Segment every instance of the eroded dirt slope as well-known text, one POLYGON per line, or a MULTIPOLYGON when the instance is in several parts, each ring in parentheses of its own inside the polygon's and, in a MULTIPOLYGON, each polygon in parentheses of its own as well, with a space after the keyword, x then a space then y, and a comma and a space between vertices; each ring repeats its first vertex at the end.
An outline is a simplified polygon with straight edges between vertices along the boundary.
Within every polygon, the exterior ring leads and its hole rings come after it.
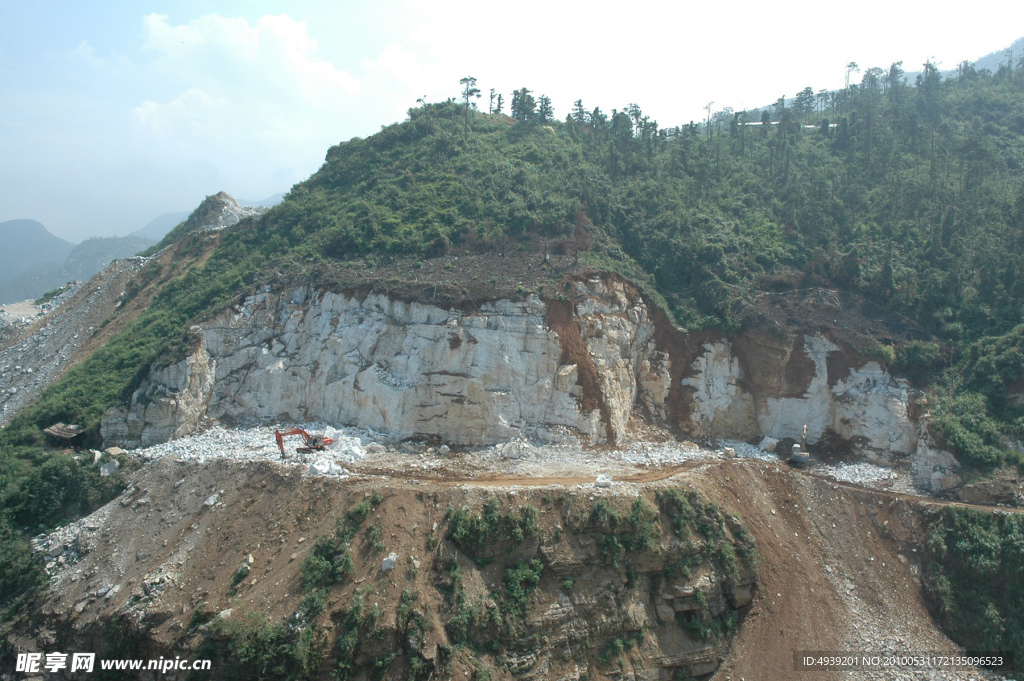
MULTIPOLYGON (((392 646, 398 660, 387 677, 406 678, 409 652, 396 624, 403 590, 417 595, 416 610, 426 623, 415 653, 450 676, 473 674, 473 659, 449 653, 453 556, 459 566, 468 603, 501 601, 503 570, 514 560, 540 559, 546 567, 538 590, 530 597, 525 622, 540 633, 532 648, 481 654, 480 660, 497 676, 521 675, 530 678, 670 678, 682 664, 702 673, 718 668, 714 679, 804 679, 793 667, 793 651, 956 652, 932 620, 920 595, 921 507, 933 502, 895 493, 862 489, 760 460, 714 460, 652 470, 602 489, 580 472, 571 477, 464 479, 449 470, 429 482, 362 473, 344 480, 301 475, 301 469, 267 462, 213 461, 183 464, 167 457, 143 468, 122 497, 85 523, 83 560, 59 573, 47 608, 48 629, 21 643, 41 647, 64 640, 97 646, 113 621, 121 616, 138 623, 152 651, 195 649, 205 637, 195 625, 212 617, 243 621, 249 616, 281 623, 303 610, 302 564, 320 537, 332 534, 345 514, 361 502, 379 499, 352 539, 354 574, 330 589, 320 624, 326 646, 321 676, 325 679, 338 663, 334 645, 358 589, 364 604, 376 603, 387 643, 377 652, 364 650, 359 664, 370 665, 392 646), (581 522, 599 501, 627 511, 639 494, 652 508, 658 505, 657 493, 672 489, 716 503, 748 529, 757 546, 757 579, 750 605, 722 590, 723 605, 740 608, 740 626, 731 647, 728 633, 707 642, 693 641, 672 621, 671 580, 664 576, 674 544, 669 531, 650 552, 610 566, 597 552, 602 536, 581 522), (449 508, 479 512, 492 497, 505 510, 531 505, 538 509, 537 537, 510 548, 499 546, 480 563, 447 538, 449 508), (619 656, 601 655, 615 639, 634 643, 619 656), (391 552, 398 554, 395 569, 382 573, 381 562, 391 552), (234 586, 238 567, 252 555, 251 570, 234 586)), ((813 678, 979 678, 979 672, 916 675, 907 669, 881 673, 816 673, 813 678)), ((692 582, 707 571, 695 566, 692 582)))

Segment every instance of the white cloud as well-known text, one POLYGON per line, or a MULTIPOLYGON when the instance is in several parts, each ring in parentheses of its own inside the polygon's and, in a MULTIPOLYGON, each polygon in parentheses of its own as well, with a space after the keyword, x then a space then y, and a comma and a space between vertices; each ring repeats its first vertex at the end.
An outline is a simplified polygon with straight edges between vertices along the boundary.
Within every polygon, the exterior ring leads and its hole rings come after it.
POLYGON ((172 101, 162 104, 151 101, 144 102, 132 110, 135 121, 149 130, 160 138, 188 139, 189 136, 204 136, 216 140, 224 140, 224 124, 231 118, 231 105, 225 97, 215 97, 198 88, 191 88, 172 101))
MULTIPOLYGON (((143 19, 144 47, 154 58, 139 68, 151 78, 146 98, 130 108, 129 121, 135 136, 134 146, 166 164, 184 169, 195 163, 209 163, 231 186, 209 188, 207 194, 222 188, 243 195, 268 194, 286 189, 293 183, 304 179, 319 166, 328 147, 355 134, 367 134, 367 112, 374 119, 383 106, 371 93, 381 94, 376 84, 368 89, 363 81, 324 57, 306 22, 283 15, 267 15, 254 21, 211 14, 176 25, 166 15, 152 14, 143 19)), ((397 71, 409 56, 393 50, 362 66, 371 74, 398 59, 397 71)))
POLYGON ((280 140, 282 129, 290 130, 289 139, 293 144, 307 140, 317 127, 317 121, 335 115, 351 105, 362 84, 349 73, 317 55, 318 42, 309 35, 307 24, 283 15, 262 17, 251 25, 246 19, 208 15, 174 26, 166 15, 152 14, 144 18, 145 47, 157 55, 155 66, 165 83, 179 83, 180 93, 167 101, 146 100, 130 112, 139 130, 145 129, 159 137, 186 133, 196 142, 227 144, 266 137, 280 140))
POLYGON ((182 25, 170 25, 168 15, 158 14, 149 14, 143 20, 146 37, 145 47, 173 59, 191 59, 199 54, 212 55, 224 52, 232 58, 253 61, 258 53, 260 35, 244 18, 232 18, 215 15, 207 15, 182 25))
POLYGON ((414 54, 403 45, 398 43, 391 43, 376 60, 364 59, 361 64, 367 73, 367 80, 375 80, 381 78, 389 79, 408 87, 412 87, 422 83, 428 77, 427 70, 420 62, 414 54))
POLYGON ((82 63, 93 68, 102 68, 105 64, 105 60, 96 55, 94 48, 86 41, 82 41, 75 48, 68 52, 68 57, 74 62, 82 63))

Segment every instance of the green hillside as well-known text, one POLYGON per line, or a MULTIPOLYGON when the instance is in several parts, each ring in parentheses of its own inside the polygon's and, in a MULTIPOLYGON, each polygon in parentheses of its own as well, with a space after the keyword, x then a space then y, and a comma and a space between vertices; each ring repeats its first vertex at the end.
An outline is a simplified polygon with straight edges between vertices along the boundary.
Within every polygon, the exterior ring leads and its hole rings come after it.
POLYGON ((877 344, 877 357, 927 383, 938 370, 961 363, 936 396, 935 420, 949 447, 967 463, 985 468, 1017 456, 1006 451, 1005 437, 1024 437, 1022 413, 1007 391, 1024 377, 1021 321, 1024 298, 1024 73, 978 73, 965 66, 959 79, 943 81, 932 65, 910 86, 896 67, 867 70, 863 84, 819 100, 808 87, 788 108, 780 101, 770 114, 721 116, 710 125, 661 128, 634 105, 607 114, 578 105, 564 122, 547 120, 527 105, 510 117, 467 113, 455 101, 412 109, 409 120, 332 149, 324 166, 267 216, 274 233, 273 249, 329 265, 370 251, 425 256, 512 239, 592 237, 595 245, 586 258, 593 266, 617 269, 638 280, 685 328, 737 328, 754 320, 751 293, 817 287, 856 293, 919 329, 917 342, 877 344))
POLYGON ((571 238, 580 208, 614 258, 616 246, 652 275, 680 322, 688 327, 740 323, 742 295, 762 284, 765 275, 863 293, 908 316, 943 339, 958 343, 1009 330, 1021 322, 1020 240, 1024 238, 1024 189, 1020 174, 1024 137, 1020 75, 971 74, 942 83, 933 68, 917 87, 899 84, 899 77, 869 73, 864 85, 838 94, 836 105, 816 114, 813 96, 807 106, 774 109, 771 126, 742 126, 742 114, 712 127, 659 128, 636 107, 607 113, 580 110, 562 122, 471 114, 467 131, 458 103, 435 104, 412 110, 408 121, 331 149, 323 169, 294 190, 269 216, 280 252, 292 248, 310 257, 342 259, 370 251, 432 255, 473 242, 523 235, 571 238), (824 116, 837 125, 826 133, 802 124, 820 125, 824 116))
POLYGON ((769 111, 716 116, 709 124, 662 128, 635 105, 607 112, 578 105, 564 120, 555 120, 525 88, 513 97, 513 116, 480 114, 453 100, 411 109, 408 120, 331 148, 323 167, 259 220, 247 219, 213 237, 185 234, 178 253, 202 263, 167 278, 146 311, 0 433, 0 571, 0 604, 10 605, 26 590, 22 527, 35 532, 99 503, 90 466, 44 453, 41 427, 59 420, 84 424, 95 444, 101 413, 133 390, 152 361, 169 360, 188 343, 187 328, 262 284, 307 281, 333 288, 383 282, 414 296, 413 274, 422 268, 446 279, 452 305, 462 296, 521 295, 558 282, 550 270, 528 281, 506 274, 520 252, 542 249, 570 255, 579 269, 614 269, 634 280, 684 328, 734 330, 757 321, 752 295, 817 287, 854 294, 907 321, 918 340, 885 339, 863 349, 930 387, 934 423, 950 449, 979 471, 1020 459, 1008 442, 1024 436, 1024 413, 1012 393, 1024 372, 1024 71, 964 72, 946 82, 928 64, 918 82, 904 85, 899 68, 867 70, 863 84, 818 98, 810 87, 786 107, 783 100, 769 111), (494 277, 467 281, 447 259, 467 253, 491 259, 494 277))

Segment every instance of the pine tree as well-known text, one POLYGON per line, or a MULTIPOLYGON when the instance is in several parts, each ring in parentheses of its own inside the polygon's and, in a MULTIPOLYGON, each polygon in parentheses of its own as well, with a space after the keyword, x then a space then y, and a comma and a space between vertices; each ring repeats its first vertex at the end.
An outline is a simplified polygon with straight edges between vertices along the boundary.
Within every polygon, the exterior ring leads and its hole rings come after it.
POLYGON ((543 123, 547 123, 552 120, 554 113, 550 98, 543 94, 538 100, 537 115, 538 119, 543 123))
POLYGON ((520 122, 529 122, 536 114, 536 104, 530 90, 524 87, 519 90, 514 91, 511 104, 511 114, 513 118, 520 122))
POLYGON ((465 112, 465 124, 464 131, 468 136, 469 120, 469 111, 472 98, 480 98, 480 91, 476 86, 476 77, 465 77, 460 80, 460 84, 463 85, 463 89, 462 94, 464 102, 465 112))
POLYGON ((588 115, 582 104, 582 100, 578 99, 574 104, 572 115, 573 119, 577 125, 582 126, 587 122, 588 115))

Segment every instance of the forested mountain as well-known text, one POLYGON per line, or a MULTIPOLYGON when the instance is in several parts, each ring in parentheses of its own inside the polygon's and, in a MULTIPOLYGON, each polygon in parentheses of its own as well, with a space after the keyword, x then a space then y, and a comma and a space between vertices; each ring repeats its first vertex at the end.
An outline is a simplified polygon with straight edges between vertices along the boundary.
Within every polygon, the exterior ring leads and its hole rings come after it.
POLYGON ((756 296, 810 288, 853 296, 903 320, 910 331, 901 338, 879 337, 857 349, 912 377, 927 392, 936 436, 973 471, 1022 461, 1013 444, 1024 437, 1024 409, 1020 397, 1024 368, 1024 68, 978 71, 966 65, 948 80, 931 64, 912 82, 895 66, 865 70, 862 81, 839 92, 816 95, 811 88, 763 113, 719 115, 702 124, 662 127, 635 104, 607 111, 577 103, 564 119, 556 119, 549 100, 523 88, 512 95, 510 116, 472 110, 470 82, 463 98, 410 109, 408 120, 331 148, 321 169, 267 212, 211 234, 202 214, 178 231, 175 258, 146 268, 123 302, 144 296, 136 317, 114 320, 105 343, 0 433, 0 534, 5 550, 0 557, 0 603, 13 602, 39 579, 26 566, 24 535, 90 509, 98 500, 94 475, 73 458, 50 455, 40 429, 57 421, 84 425, 86 444, 98 443, 100 416, 139 385, 152 363, 182 358, 190 326, 266 285, 305 283, 338 290, 384 285, 392 293, 455 305, 506 296, 557 298, 563 272, 527 271, 517 264, 518 253, 547 250, 576 256, 572 274, 613 269, 633 281, 684 330, 734 330, 764 322, 756 296), (454 254, 486 257, 485 277, 430 262, 454 254))
POLYGON ((897 69, 869 69, 862 84, 836 95, 822 112, 813 100, 775 109, 770 125, 745 125, 741 112, 719 125, 660 128, 634 104, 622 111, 578 110, 559 123, 532 110, 513 118, 472 114, 465 126, 458 103, 431 105, 411 111, 409 121, 333 149, 320 172, 294 188, 287 201, 270 214, 272 224, 302 229, 306 248, 340 259, 368 250, 430 254, 472 239, 493 240, 530 232, 551 237, 571 237, 580 207, 593 227, 653 275, 680 322, 687 326, 739 322, 740 299, 766 275, 792 277, 864 293, 916 319, 923 327, 952 342, 1007 331, 1021 321, 1018 247, 1024 210, 1021 170, 1023 122, 1020 73, 979 74, 968 70, 960 79, 943 81, 932 66, 916 85, 906 85, 897 69))
MULTIPOLYGON (((265 220, 283 251, 289 244, 305 257, 336 261, 368 252, 432 254, 512 237, 563 239, 592 235, 597 244, 590 256, 593 266, 623 268, 665 303, 678 322, 690 330, 710 326, 734 328, 749 322, 745 301, 753 293, 816 286, 856 293, 901 316, 940 342, 878 348, 883 357, 927 373, 967 357, 958 385, 977 394, 954 412, 976 411, 982 399, 1018 438, 1018 414, 1007 392, 1024 374, 1020 343, 1024 295, 1024 71, 1004 68, 994 74, 964 66, 958 78, 944 80, 932 64, 911 84, 895 66, 866 69, 861 83, 824 97, 800 97, 751 122, 743 113, 717 117, 704 126, 661 127, 636 105, 606 113, 581 103, 560 123, 524 89, 513 96, 513 116, 475 114, 464 103, 450 102, 412 109, 408 121, 331 149, 325 167, 294 190, 265 220)), ((979 441, 950 427, 949 435, 977 457, 997 460, 995 432, 986 426, 979 441)))
POLYGON ((152 240, 143 237, 131 236, 124 237, 103 237, 86 239, 75 247, 64 263, 60 273, 64 281, 76 280, 81 281, 86 281, 114 259, 132 256, 152 245, 152 240))
MULTIPOLYGON (((464 101, 429 104, 410 110, 409 120, 331 148, 324 166, 260 219, 247 219, 226 230, 206 263, 160 289, 149 315, 163 314, 182 328, 270 279, 305 277, 332 286, 358 285, 367 267, 379 273, 396 257, 391 273, 403 275, 434 255, 466 250, 493 255, 496 275, 523 247, 579 251, 582 267, 618 270, 638 283, 686 329, 734 329, 753 322, 749 301, 756 292, 821 287, 854 293, 907 320, 920 337, 909 345, 881 337, 872 351, 893 366, 911 368, 921 381, 965 358, 954 387, 971 391, 970 412, 986 402, 1002 424, 971 425, 971 436, 948 423, 954 449, 971 459, 1001 461, 1002 435, 1020 437, 1013 391, 1024 370, 1019 350, 1024 294, 1024 175, 1024 71, 963 71, 959 78, 944 80, 932 65, 912 84, 894 64, 889 70, 867 69, 861 83, 827 97, 800 97, 750 122, 743 113, 714 117, 709 124, 664 128, 648 118, 637 105, 607 112, 578 103, 564 121, 555 120, 548 100, 523 88, 512 96, 512 115, 475 113, 464 101)), ((534 287, 494 277, 491 289, 464 279, 454 287, 456 298, 520 294, 534 287)), ((106 408, 99 403, 61 408, 70 419, 106 408)), ((167 334, 152 340, 153 353, 170 345, 167 334)), ((459 279, 457 272, 443 272, 438 278, 459 279)), ((139 343, 151 333, 143 330, 132 339, 139 343)), ((129 377, 140 367, 123 367, 129 377)))

